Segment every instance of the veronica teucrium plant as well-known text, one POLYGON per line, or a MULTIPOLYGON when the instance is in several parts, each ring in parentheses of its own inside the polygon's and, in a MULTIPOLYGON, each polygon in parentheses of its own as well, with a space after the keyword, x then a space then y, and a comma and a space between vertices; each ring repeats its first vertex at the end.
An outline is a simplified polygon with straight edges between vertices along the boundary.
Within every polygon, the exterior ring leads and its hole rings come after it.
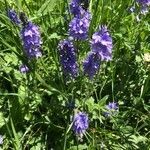
POLYGON ((150 144, 149 131, 149 124, 150 74, 150 46, 149 42, 150 20, 149 14, 150 0, 116 0, 111 1, 107 0, 40 0, 33 2, 31 0, 23 1, 5 0, 0 2, 0 69, 0 149, 12 149, 19 150, 26 149, 71 150, 75 149, 82 150, 113 150, 148 149, 150 144), (25 16, 28 14, 29 18, 25 16), (147 59, 145 60, 145 53, 147 59))
POLYGON ((73 118, 73 130, 77 137, 78 135, 81 139, 88 128, 89 126, 89 122, 88 115, 86 113, 82 112, 79 112, 75 114, 73 118))
POLYGON ((84 74, 87 74, 91 80, 92 78, 93 80, 94 75, 96 74, 100 67, 101 58, 100 57, 98 54, 99 53, 91 52, 93 51, 89 52, 88 56, 87 57, 83 63, 83 68, 84 74))
POLYGON ((150 4, 150 0, 137 0, 138 3, 143 6, 149 6, 150 4))
POLYGON ((29 59, 32 58, 37 58, 42 56, 41 49, 41 43, 42 45, 41 37, 40 33, 39 28, 38 26, 33 24, 33 23, 29 21, 29 22, 26 23, 23 27, 21 31, 21 36, 23 44, 24 51, 26 55, 29 59))
POLYGON ((83 12, 83 8, 81 7, 79 2, 81 1, 79 0, 72 0, 70 3, 70 10, 71 14, 75 15, 73 16, 78 16, 81 12, 82 10, 83 12))
POLYGON ((112 47, 113 49, 112 37, 111 37, 109 32, 106 26, 101 26, 99 29, 99 31, 94 33, 92 37, 91 44, 91 48, 93 52, 98 53, 98 54, 100 57, 102 61, 108 61, 112 59, 112 47))
POLYGON ((78 68, 76 58, 76 54, 75 50, 76 51, 72 41, 68 40, 61 40, 58 45, 58 50, 60 58, 60 62, 62 67, 62 70, 65 75, 69 75, 73 77, 77 76, 78 70, 78 68))
POLYGON ((69 35, 73 37, 74 39, 83 40, 87 39, 88 35, 89 26, 90 24, 91 16, 89 12, 82 9, 79 14, 70 21, 69 26, 69 35))
POLYGON ((10 20, 17 25, 19 25, 21 21, 20 20, 15 10, 11 9, 10 8, 7 12, 7 14, 10 20))
POLYGON ((105 112, 105 116, 109 117, 114 115, 118 112, 119 108, 116 102, 110 102, 108 103, 110 104, 106 105, 106 110, 108 111, 105 112))

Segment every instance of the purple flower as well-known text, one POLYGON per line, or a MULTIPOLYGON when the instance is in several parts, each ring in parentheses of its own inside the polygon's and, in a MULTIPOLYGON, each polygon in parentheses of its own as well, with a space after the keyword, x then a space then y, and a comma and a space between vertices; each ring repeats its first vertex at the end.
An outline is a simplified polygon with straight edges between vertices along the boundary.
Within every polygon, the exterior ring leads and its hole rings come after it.
POLYGON ((80 1, 81 0, 72 0, 70 4, 70 10, 71 12, 74 16, 79 15, 82 10, 82 7, 79 5, 80 1))
POLYGON ((84 132, 85 134, 86 129, 88 129, 89 125, 88 115, 87 114, 82 112, 79 112, 75 114, 73 120, 73 130, 78 137, 79 135, 82 139, 84 132))
MULTIPOLYGON (((148 6, 150 6, 150 0, 136 0, 138 3, 140 7, 140 10, 139 8, 140 11, 136 10, 135 6, 130 7, 129 11, 133 13, 134 12, 138 12, 138 15, 140 14, 145 15, 149 12, 149 10, 148 6)), ((139 22, 141 20, 139 19, 135 19, 139 22)), ((138 17, 139 17, 140 16, 138 16, 138 17)))
POLYGON ((70 36, 71 36, 76 39, 84 40, 85 39, 88 37, 88 31, 90 23, 91 17, 90 13, 83 10, 79 15, 73 18, 69 24, 69 32, 70 36))
POLYGON ((137 0, 138 3, 143 6, 150 6, 150 0, 137 0))
POLYGON ((93 34, 91 42, 92 51, 96 53, 98 53, 101 58, 101 60, 103 60, 107 61, 112 59, 112 47, 113 49, 112 39, 108 31, 106 26, 101 26, 99 31, 93 34))
POLYGON ((29 69, 26 65, 22 64, 19 69, 21 73, 26 73, 30 70, 29 69))
POLYGON ((19 19, 15 10, 10 9, 10 10, 7 11, 7 14, 10 19, 13 23, 18 24, 16 25, 20 24, 20 19, 19 19))
POLYGON ((24 50, 26 55, 27 55, 28 58, 32 58, 36 57, 37 58, 42 56, 42 54, 40 50, 41 45, 42 41, 41 43, 41 38, 39 30, 39 28, 31 22, 28 22, 23 28, 21 31, 21 35, 23 43, 24 50))
POLYGON ((142 7, 140 12, 142 13, 140 14, 146 15, 148 12, 148 7, 146 6, 144 6, 142 7))
POLYGON ((140 13, 144 15, 146 15, 147 14, 149 10, 148 11, 148 6, 150 6, 150 0, 137 0, 137 1, 141 6, 140 13))
POLYGON ((61 40, 58 45, 59 50, 60 60, 62 67, 63 72, 64 74, 68 74, 72 76, 73 77, 75 77, 77 74, 77 70, 78 72, 76 58, 75 50, 74 46, 72 42, 68 40, 61 40))
POLYGON ((107 104, 106 107, 107 109, 112 110, 117 110, 118 108, 117 103, 113 102, 109 102, 108 106, 107 104))
POLYGON ((109 102, 108 106, 107 104, 106 107, 107 112, 105 112, 105 116, 111 116, 115 114, 118 110, 118 108, 117 103, 113 102, 109 102))
POLYGON ((80 14, 83 10, 87 10, 87 9, 89 5, 89 0, 72 0, 70 4, 70 9, 71 13, 75 16, 80 15, 80 14))
POLYGON ((88 55, 88 56, 84 62, 83 63, 83 67, 84 73, 88 75, 91 80, 93 77, 99 69, 100 67, 100 62, 101 60, 98 54, 93 52, 90 52, 88 55))

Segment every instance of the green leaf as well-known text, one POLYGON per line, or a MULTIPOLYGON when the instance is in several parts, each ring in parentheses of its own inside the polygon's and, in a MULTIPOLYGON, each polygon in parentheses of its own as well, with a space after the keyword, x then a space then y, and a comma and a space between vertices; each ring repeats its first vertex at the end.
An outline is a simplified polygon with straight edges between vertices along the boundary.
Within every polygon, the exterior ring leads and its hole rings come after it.
POLYGON ((131 141, 137 144, 141 142, 143 143, 147 142, 148 139, 146 137, 142 136, 131 135, 129 141, 131 141))
POLYGON ((0 129, 5 123, 3 116, 3 113, 1 111, 0 114, 0 129))
POLYGON ((41 14, 45 15, 49 12, 52 12, 55 7, 58 3, 58 0, 49 0, 45 1, 45 2, 40 8, 37 13, 39 14, 37 15, 41 15, 41 14))
POLYGON ((16 149, 21 149, 20 145, 21 147, 18 135, 15 129, 14 124, 12 118, 10 118, 10 121, 12 130, 14 137, 15 141, 14 146, 15 144, 16 149))
POLYGON ((99 102, 98 101, 99 106, 104 106, 106 103, 107 98, 108 100, 109 95, 104 96, 99 102))
POLYGON ((70 149, 68 150, 75 150, 79 149, 80 150, 84 150, 88 148, 89 147, 85 144, 83 145, 80 144, 80 145, 77 146, 79 147, 75 146, 70 147, 70 149))
POLYGON ((24 86, 20 85, 18 89, 18 96, 20 105, 23 105, 25 100, 26 94, 26 90, 24 86))
POLYGON ((94 101, 93 97, 90 97, 90 98, 86 100, 85 104, 87 105, 89 111, 92 112, 94 108, 94 101))
POLYGON ((57 33, 54 33, 52 34, 47 38, 52 39, 61 39, 61 35, 60 37, 57 33))

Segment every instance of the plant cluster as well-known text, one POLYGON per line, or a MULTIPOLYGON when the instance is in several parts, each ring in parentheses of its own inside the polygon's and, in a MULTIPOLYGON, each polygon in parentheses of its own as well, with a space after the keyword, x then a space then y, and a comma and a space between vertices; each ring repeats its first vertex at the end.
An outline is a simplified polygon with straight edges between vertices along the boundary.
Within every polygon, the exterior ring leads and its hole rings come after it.
POLYGON ((28 0, 21 1, 13 0, 0 1, 0 60, 0 77, 1 81, 0 86, 0 145, 2 149, 29 150, 53 150, 113 150, 141 149, 146 150, 150 149, 150 112, 150 44, 150 21, 149 14, 150 0, 132 0, 120 1, 110 0, 106 1, 102 0, 70 0, 65 1, 59 0, 38 0, 34 1, 28 0))

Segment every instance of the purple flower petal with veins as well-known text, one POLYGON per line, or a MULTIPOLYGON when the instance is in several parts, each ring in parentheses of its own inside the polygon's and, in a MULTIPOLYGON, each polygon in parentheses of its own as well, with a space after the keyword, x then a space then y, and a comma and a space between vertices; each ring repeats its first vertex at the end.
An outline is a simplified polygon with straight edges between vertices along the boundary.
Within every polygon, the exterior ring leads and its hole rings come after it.
POLYGON ((103 60, 107 61, 112 59, 112 50, 113 46, 112 42, 112 38, 109 33, 106 26, 101 26, 99 31, 93 34, 91 42, 91 47, 93 52, 98 53, 101 58, 102 62, 103 60))
POLYGON ((38 26, 34 25, 32 22, 28 22, 23 28, 21 31, 21 35, 23 43, 24 51, 28 58, 37 58, 42 56, 41 50, 40 49, 41 45, 42 41, 41 43, 41 38, 38 26))
POLYGON ((82 112, 79 112, 75 114, 73 118, 73 130, 78 137, 79 135, 82 139, 83 135, 87 129, 88 129, 89 125, 88 115, 87 114, 82 112))
POLYGON ((69 35, 76 39, 85 40, 88 36, 88 31, 90 23, 91 17, 90 13, 83 10, 84 11, 77 16, 73 18, 69 24, 69 35))

